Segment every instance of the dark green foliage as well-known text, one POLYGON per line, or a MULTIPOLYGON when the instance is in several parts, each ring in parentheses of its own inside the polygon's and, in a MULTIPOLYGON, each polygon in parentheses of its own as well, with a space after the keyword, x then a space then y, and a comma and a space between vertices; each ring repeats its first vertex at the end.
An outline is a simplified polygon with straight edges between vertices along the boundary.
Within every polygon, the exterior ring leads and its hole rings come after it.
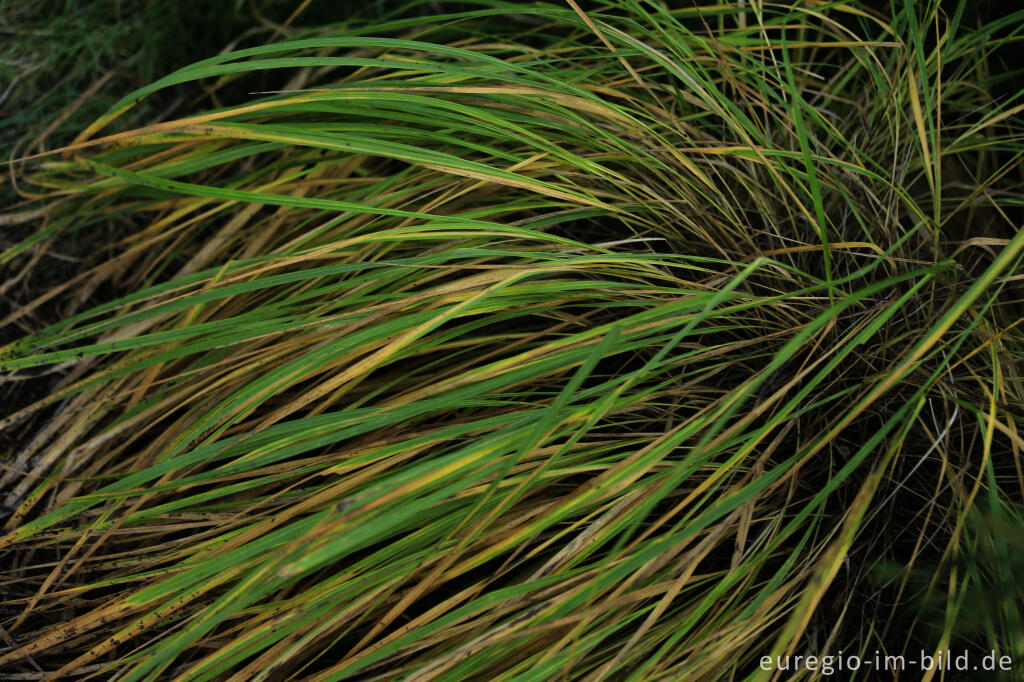
POLYGON ((951 646, 1024 658, 1021 621, 1024 394, 1024 193, 1024 109, 998 59, 1020 46, 1024 14, 968 18, 966 4, 899 2, 874 13, 855 2, 692 5, 618 0, 602 6, 515 3, 368 5, 363 16, 341 26, 309 9, 309 26, 149 78, 75 133, 78 143, 12 164, 20 185, 35 194, 3 221, 24 231, 0 250, 1 286, 18 294, 1 313, 0 370, 13 407, 1 415, 0 522, 1 664, 19 674, 123 679, 766 680, 761 656, 930 651, 951 646), (91 239, 103 247, 60 279, 46 263, 91 239), (167 97, 182 98, 172 117, 152 113, 167 97))

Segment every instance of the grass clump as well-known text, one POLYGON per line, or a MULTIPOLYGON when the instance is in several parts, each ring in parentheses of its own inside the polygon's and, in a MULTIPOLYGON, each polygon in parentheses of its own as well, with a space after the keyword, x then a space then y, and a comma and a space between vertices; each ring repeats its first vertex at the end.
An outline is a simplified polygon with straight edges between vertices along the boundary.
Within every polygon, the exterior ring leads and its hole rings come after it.
POLYGON ((44 226, 0 255, 4 267, 29 282, 39 256, 68 238, 123 227, 107 258, 5 316, 26 332, 0 350, 6 383, 52 381, 46 396, 0 419, 13 443, 3 462, 4 633, 0 665, 38 676, 116 679, 768 679, 758 663, 764 655, 933 651, 951 645, 1024 657, 1018 594, 1007 578, 1020 563, 1021 446, 1022 101, 1003 95, 979 52, 1017 43, 1024 14, 968 26, 963 9, 909 3, 884 15, 851 2, 667 8, 619 0, 594 8, 489 2, 436 18, 410 14, 222 54, 185 67, 125 97, 62 149, 18 163, 44 226), (227 83, 251 97, 150 125, 117 129, 131 109, 168 87, 187 88, 203 80, 227 83), (964 608, 995 584, 1004 601, 957 628, 964 608), (56 323, 34 329, 31 311, 45 303, 65 311, 56 323), (254 89, 268 74, 285 74, 273 93, 254 89))

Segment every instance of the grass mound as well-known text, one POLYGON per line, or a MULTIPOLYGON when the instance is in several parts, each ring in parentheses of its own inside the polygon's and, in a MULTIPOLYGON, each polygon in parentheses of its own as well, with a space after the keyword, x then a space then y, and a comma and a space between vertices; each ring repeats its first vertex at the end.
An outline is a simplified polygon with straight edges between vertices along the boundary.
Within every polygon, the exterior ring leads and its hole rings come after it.
POLYGON ((31 280, 40 260, 67 239, 96 240, 97 261, 0 321, 21 332, 0 351, 5 388, 48 381, 46 395, 0 418, 11 444, 1 463, 0 668, 45 679, 588 679, 768 679, 762 656, 903 653, 959 646, 1024 658, 1021 593, 1012 579, 1024 551, 1022 256, 1023 105, 989 64, 1020 39, 1024 14, 968 25, 963 10, 911 4, 884 16, 851 3, 721 5, 668 11, 650 3, 616 0, 598 8, 489 2, 447 16, 396 18, 231 52, 187 66, 127 96, 60 151, 19 161, 20 182, 36 200, 6 222, 41 216, 44 226, 0 255, 9 288, 31 280), (165 87, 192 88, 228 82, 237 102, 120 132, 118 118, 165 87), (33 310, 59 308, 60 320, 38 329, 33 310))

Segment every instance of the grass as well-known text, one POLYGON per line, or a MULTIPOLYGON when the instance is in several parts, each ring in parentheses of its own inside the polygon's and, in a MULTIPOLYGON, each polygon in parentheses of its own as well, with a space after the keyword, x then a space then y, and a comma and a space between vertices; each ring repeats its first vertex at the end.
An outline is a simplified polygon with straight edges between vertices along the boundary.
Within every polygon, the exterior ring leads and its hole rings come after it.
POLYGON ((0 324, 18 331, 0 354, 12 406, 0 423, 11 444, 0 463, 4 522, 0 666, 26 679, 586 679, 769 679, 762 656, 933 652, 954 647, 1024 659, 1021 595, 1012 578, 1022 557, 1022 303, 1024 104, 992 64, 1020 47, 1023 14, 968 23, 964 8, 900 2, 882 13, 853 2, 717 5, 669 10, 633 0, 594 5, 478 3, 426 18, 421 3, 365 22, 324 28, 207 58, 128 93, 62 148, 14 164, 27 200, 3 221, 42 223, 0 255, 7 289, 32 284, 42 258, 68 240, 109 236, 97 262, 10 311, 0 324), (131 122, 132 111, 169 88, 200 94, 212 83, 241 95, 162 120, 131 122), (17 389, 46 384, 45 397, 16 404, 17 389), (43 308, 60 311, 50 325, 33 316, 43 308))
MULTIPOLYGON (((219 1, 211 0, 181 0, 170 4, 153 0, 60 0, 38 3, 21 0, 0 0, 0 35, 6 36, 0 50, 0 143, 24 154, 30 142, 35 152, 63 145, 123 95, 201 57, 217 54, 227 46, 241 47, 258 44, 306 30, 301 27, 361 17, 365 20, 378 19, 386 13, 384 4, 378 1, 338 8, 320 0, 297 4, 285 0, 219 1)), ((139 104, 129 119, 135 125, 162 120, 209 97, 209 92, 169 89, 139 104)), ((236 96, 222 91, 218 96, 236 96)))

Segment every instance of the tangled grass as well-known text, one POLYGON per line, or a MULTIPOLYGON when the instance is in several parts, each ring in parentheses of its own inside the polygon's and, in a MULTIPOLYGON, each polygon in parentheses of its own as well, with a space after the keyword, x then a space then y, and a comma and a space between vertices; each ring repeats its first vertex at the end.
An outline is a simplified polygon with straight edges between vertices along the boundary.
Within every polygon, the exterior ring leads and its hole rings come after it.
POLYGON ((13 679, 769 680, 763 655, 934 651, 954 644, 1024 658, 1021 591, 1012 579, 1024 552, 1022 257, 1023 104, 984 55, 1020 44, 1024 13, 974 26, 935 3, 909 3, 883 15, 852 2, 739 3, 670 10, 640 0, 615 0, 598 7, 486 2, 443 17, 404 16, 230 52, 185 67, 128 96, 61 150, 18 161, 18 182, 29 202, 3 217, 7 225, 38 218, 43 225, 2 253, 5 293, 25 285, 63 239, 93 240, 96 255, 82 271, 10 311, 0 324, 19 332, 0 352, 10 410, 0 421, 10 446, 1 463, 0 666, 13 679), (177 119, 117 132, 118 117, 163 88, 213 84, 250 94, 177 119), (47 383, 45 398, 18 405, 20 386, 47 383), (58 311, 54 324, 35 324, 43 310, 58 311))

